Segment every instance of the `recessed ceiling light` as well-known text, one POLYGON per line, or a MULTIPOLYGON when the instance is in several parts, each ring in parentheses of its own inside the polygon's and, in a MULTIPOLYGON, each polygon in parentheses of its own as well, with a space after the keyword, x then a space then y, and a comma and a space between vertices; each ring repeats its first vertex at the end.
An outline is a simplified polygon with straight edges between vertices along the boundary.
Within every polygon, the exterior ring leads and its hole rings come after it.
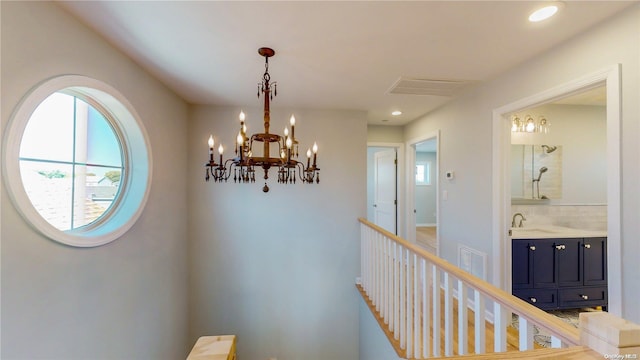
POLYGON ((394 111, 391 113, 393 116, 398 116, 402 114, 402 112, 398 110, 394 111))
POLYGON ((559 4, 552 4, 554 5, 550 5, 546 6, 534 11, 528 18, 530 22, 537 22, 542 21, 551 17, 556 14, 559 9, 559 4))

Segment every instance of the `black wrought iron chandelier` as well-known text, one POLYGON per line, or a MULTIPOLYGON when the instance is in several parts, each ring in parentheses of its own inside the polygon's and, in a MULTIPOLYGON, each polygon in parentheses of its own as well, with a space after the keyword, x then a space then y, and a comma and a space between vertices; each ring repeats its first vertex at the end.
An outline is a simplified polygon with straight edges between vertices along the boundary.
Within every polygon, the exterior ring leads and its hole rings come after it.
POLYGON ((287 184, 295 184, 298 178, 303 184, 319 183, 319 168, 317 164, 317 155, 318 147, 316 143, 306 152, 307 158, 306 164, 297 160, 299 156, 298 148, 299 144, 295 136, 295 116, 291 116, 290 121, 291 131, 285 126, 284 136, 269 133, 270 121, 270 102, 277 94, 276 83, 271 81, 268 69, 268 59, 276 54, 272 48, 263 47, 258 50, 259 54, 265 58, 265 71, 261 81, 258 85, 258 99, 263 93, 264 101, 264 132, 251 135, 249 138, 246 133, 245 114, 241 111, 239 116, 240 124, 240 129, 235 142, 235 157, 223 162, 223 145, 218 146, 219 162, 215 163, 214 154, 214 139, 212 134, 209 138, 209 160, 205 165, 206 173, 205 178, 206 182, 213 178, 214 182, 227 182, 232 176, 235 183, 255 183, 255 167, 264 169, 264 181, 263 192, 268 192, 269 188, 266 181, 271 167, 277 168, 277 177, 278 183, 287 184), (263 148, 262 156, 255 156, 253 149, 254 142, 261 143, 263 148), (272 158, 270 154, 272 144, 276 147, 278 156, 272 158))

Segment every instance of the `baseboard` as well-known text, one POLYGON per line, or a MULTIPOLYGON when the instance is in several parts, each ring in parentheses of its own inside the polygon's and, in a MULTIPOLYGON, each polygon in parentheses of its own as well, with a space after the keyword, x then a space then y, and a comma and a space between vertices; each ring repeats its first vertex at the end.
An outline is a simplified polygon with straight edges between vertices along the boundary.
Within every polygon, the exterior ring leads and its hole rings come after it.
POLYGON ((438 225, 435 223, 419 223, 421 224, 416 224, 416 227, 434 227, 438 225))

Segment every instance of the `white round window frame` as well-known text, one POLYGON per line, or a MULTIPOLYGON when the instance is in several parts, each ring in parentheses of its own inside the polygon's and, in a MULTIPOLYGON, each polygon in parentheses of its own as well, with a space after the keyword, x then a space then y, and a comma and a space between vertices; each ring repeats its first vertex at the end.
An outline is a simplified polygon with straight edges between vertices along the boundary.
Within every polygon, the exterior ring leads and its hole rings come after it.
POLYGON ((8 187, 10 197, 19 212, 32 227, 46 237, 63 244, 76 247, 95 247, 109 243, 119 238, 133 226, 142 213, 148 198, 151 184, 152 166, 151 151, 146 131, 139 117, 133 107, 123 95, 111 86, 98 80, 80 75, 63 75, 46 80, 33 88, 23 98, 12 115, 3 141, 4 147, 3 176, 8 187), (22 136, 34 110, 50 95, 63 89, 70 89, 99 104, 101 108, 107 111, 113 125, 122 136, 121 141, 126 177, 125 183, 121 187, 115 207, 93 224, 67 231, 62 231, 53 226, 39 214, 28 197, 21 179, 19 159, 22 136))

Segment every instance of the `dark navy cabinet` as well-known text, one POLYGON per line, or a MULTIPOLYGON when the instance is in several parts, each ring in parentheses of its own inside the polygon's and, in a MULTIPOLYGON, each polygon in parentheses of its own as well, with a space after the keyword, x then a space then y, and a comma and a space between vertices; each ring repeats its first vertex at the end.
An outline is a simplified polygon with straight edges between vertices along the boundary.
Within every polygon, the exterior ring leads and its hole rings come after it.
POLYGON ((544 310, 600 306, 607 307, 606 236, 599 238, 567 238, 545 239, 513 239, 512 246, 512 287, 514 295, 544 310))

